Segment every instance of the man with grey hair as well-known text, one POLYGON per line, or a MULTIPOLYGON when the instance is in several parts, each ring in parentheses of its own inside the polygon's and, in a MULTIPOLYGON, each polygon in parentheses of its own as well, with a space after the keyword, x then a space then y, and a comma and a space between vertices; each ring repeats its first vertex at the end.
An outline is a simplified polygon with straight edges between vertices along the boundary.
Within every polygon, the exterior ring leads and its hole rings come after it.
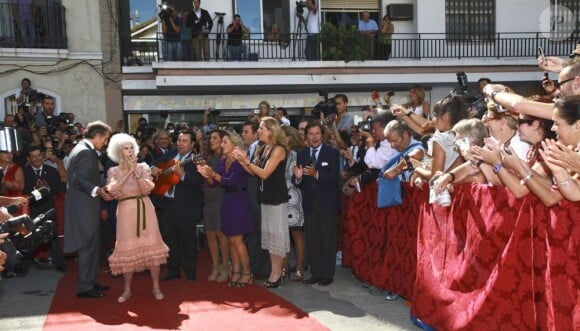
MULTIPOLYGON (((386 125, 384 132, 384 134, 391 147, 399 152, 392 157, 397 159, 395 165, 386 169, 382 169, 382 175, 387 178, 391 178, 401 175, 401 181, 408 181, 412 172, 413 168, 412 164, 408 158, 412 158, 420 161, 424 158, 425 150, 421 143, 413 138, 410 129, 405 123, 398 120, 393 120, 386 125)), ((387 164, 392 164, 392 158, 387 164)))
POLYGON ((101 150, 107 143, 112 130, 108 125, 100 121, 96 121, 88 124, 85 134, 84 140, 78 143, 70 153, 68 167, 67 198, 65 204, 65 234, 64 249, 66 253, 78 252, 78 273, 79 283, 77 287, 77 298, 98 298, 104 296, 104 292, 108 287, 97 284, 97 278, 99 263, 101 198, 108 201, 113 199, 112 195, 105 189, 106 182, 101 176, 98 165, 97 150, 101 150))

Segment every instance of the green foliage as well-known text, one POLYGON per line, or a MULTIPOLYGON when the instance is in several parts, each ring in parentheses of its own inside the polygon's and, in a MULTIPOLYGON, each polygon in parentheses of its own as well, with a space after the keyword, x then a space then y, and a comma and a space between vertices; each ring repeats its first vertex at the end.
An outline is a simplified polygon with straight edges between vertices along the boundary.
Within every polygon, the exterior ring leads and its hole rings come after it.
POLYGON ((326 23, 322 27, 320 35, 322 46, 322 60, 342 60, 346 62, 357 60, 361 61, 365 59, 365 53, 364 42, 366 41, 360 34, 356 26, 348 25, 350 26, 340 25, 338 27, 330 23, 326 23))

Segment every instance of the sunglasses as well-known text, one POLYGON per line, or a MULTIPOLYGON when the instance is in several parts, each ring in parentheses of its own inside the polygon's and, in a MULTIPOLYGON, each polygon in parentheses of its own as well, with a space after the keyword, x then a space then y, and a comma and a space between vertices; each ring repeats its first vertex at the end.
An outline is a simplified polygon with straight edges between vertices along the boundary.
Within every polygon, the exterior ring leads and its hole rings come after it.
POLYGON ((554 84, 557 89, 563 88, 561 87, 566 83, 571 81, 575 79, 578 76, 573 76, 575 77, 572 77, 563 81, 554 81, 554 84))
POLYGON ((518 118, 517 121, 518 125, 527 124, 527 125, 531 125, 535 120, 536 119, 522 118, 518 118))

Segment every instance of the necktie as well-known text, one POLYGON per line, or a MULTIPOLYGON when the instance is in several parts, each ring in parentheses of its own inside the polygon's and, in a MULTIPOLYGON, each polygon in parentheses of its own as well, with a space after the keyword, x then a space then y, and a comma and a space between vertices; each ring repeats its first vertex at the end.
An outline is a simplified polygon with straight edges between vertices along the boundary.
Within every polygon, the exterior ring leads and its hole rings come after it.
POLYGON ((312 166, 315 166, 317 161, 316 155, 317 149, 312 149, 311 156, 311 162, 312 166))
POLYGON ((42 174, 41 171, 41 169, 37 169, 35 170, 37 177, 39 177, 40 178, 42 174))

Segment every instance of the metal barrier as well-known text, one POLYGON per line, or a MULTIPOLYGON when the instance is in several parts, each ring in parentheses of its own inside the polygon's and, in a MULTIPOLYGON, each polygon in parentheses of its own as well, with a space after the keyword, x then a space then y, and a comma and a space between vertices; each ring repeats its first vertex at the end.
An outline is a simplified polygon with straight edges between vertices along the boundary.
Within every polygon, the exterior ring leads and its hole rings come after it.
MULTIPOLYGON (((498 33, 474 38, 472 33, 469 38, 464 38, 454 33, 451 39, 446 33, 436 34, 411 34, 397 33, 392 35, 390 57, 387 53, 387 48, 375 40, 375 50, 373 58, 364 58, 364 60, 409 59, 479 58, 503 58, 530 57, 534 58, 538 56, 538 47, 543 47, 546 55, 561 56, 566 56, 574 49, 580 38, 572 36, 565 40, 553 40, 541 33, 498 33)), ((239 59, 243 61, 278 60, 306 61, 304 52, 306 43, 306 34, 286 34, 275 40, 266 40, 264 34, 250 34, 248 38, 242 40, 239 59)), ((123 59, 123 65, 138 65, 149 64, 156 61, 163 61, 162 46, 164 41, 161 33, 157 38, 133 40, 131 44, 131 55, 123 59)), ((210 61, 232 61, 229 49, 227 35, 208 34, 208 39, 210 51, 210 61)), ((181 40, 182 47, 191 47, 191 40, 181 40)), ((181 58, 180 61, 191 61, 195 58, 181 58)))

